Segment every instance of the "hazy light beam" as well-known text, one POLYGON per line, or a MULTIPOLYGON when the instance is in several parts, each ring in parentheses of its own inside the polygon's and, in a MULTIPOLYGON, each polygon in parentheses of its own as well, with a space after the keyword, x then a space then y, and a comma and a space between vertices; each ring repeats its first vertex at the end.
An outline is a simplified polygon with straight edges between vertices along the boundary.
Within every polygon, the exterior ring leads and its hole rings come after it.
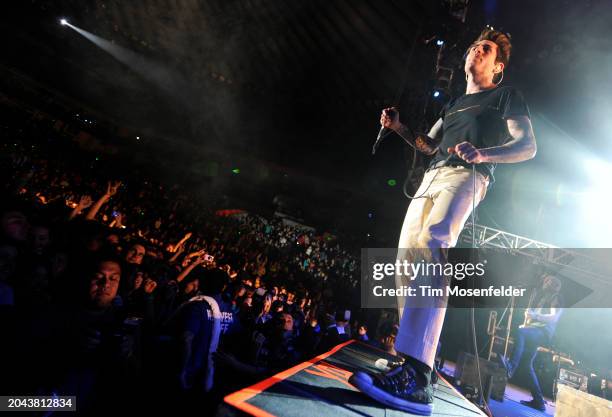
POLYGON ((127 66, 149 81, 159 86, 161 89, 175 97, 185 98, 181 92, 189 91, 188 83, 176 74, 172 72, 162 65, 130 50, 91 33, 73 25, 65 19, 61 19, 60 23, 64 26, 69 27, 108 53, 120 62, 127 66))

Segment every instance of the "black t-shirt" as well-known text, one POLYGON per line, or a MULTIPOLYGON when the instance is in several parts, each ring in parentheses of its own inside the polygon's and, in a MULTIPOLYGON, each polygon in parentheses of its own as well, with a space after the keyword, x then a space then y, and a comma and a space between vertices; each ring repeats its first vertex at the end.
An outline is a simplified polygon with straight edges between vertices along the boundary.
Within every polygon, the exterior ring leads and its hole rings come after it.
MULTIPOLYGON (((449 157, 447 149, 467 140, 477 148, 484 148, 502 145, 508 141, 510 137, 506 123, 506 119, 518 116, 530 116, 529 110, 521 93, 512 87, 504 86, 472 94, 465 94, 451 100, 445 105, 440 114, 443 121, 443 137, 439 150, 431 161, 430 166, 449 157)), ((485 175, 492 176, 496 163, 476 164, 477 170, 485 175)), ((449 160, 448 165, 459 165, 470 167, 471 165, 454 155, 449 160)))

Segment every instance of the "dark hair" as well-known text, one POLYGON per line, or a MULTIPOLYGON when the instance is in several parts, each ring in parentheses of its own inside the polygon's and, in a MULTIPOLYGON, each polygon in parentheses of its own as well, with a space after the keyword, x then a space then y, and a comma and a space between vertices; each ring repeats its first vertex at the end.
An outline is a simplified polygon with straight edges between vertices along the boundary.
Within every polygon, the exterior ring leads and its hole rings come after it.
POLYGON ((398 329, 396 325, 395 325, 393 321, 386 321, 381 324, 381 325, 378 330, 378 334, 380 338, 383 338, 391 336, 396 336, 398 331, 398 329))
POLYGON ((110 262, 114 263, 118 265, 121 272, 122 279, 125 273, 124 267, 122 261, 113 254, 109 253, 97 255, 91 259, 92 260, 86 269, 88 276, 87 284, 99 270, 100 267, 103 263, 110 262))
POLYGON ((497 45, 497 51, 496 62, 500 62, 504 64, 505 67, 508 64, 511 54, 512 47, 509 35, 489 28, 485 28, 481 33, 475 42, 486 40, 493 42, 497 45))
POLYGON ((199 287, 203 294, 208 295, 216 295, 221 293, 224 289, 229 280, 229 278, 226 272, 219 269, 215 269, 206 271, 200 277, 199 287))
POLYGON ((283 302, 279 300, 276 300, 272 303, 270 311, 273 313, 276 313, 276 310, 280 307, 282 306, 283 308, 283 312, 285 312, 284 305, 284 303, 283 302))

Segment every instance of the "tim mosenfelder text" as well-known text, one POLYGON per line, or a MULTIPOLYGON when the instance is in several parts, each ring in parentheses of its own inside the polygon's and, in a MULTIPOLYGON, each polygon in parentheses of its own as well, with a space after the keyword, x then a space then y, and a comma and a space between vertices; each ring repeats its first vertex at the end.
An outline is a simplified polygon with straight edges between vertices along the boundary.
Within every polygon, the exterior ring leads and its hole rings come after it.
POLYGON ((509 296, 521 297, 525 295, 526 288, 518 288, 511 286, 507 286, 496 287, 490 286, 487 288, 463 288, 447 286, 443 288, 433 288, 430 286, 422 285, 417 287, 405 286, 398 288, 384 288, 381 286, 374 286, 372 290, 375 297, 413 297, 417 296, 428 297, 449 297, 453 296, 464 297, 511 297, 509 296))

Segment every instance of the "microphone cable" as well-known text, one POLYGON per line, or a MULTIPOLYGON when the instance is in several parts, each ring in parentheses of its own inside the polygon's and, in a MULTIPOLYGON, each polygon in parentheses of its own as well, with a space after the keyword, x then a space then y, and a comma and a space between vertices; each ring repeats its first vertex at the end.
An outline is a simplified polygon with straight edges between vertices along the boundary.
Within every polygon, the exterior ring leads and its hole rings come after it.
MULTIPOLYGON (((472 305, 470 309, 470 317, 472 340, 474 352, 474 357, 478 379, 479 397, 482 401, 486 413, 490 416, 493 416, 488 404, 488 398, 485 398, 485 394, 483 390, 482 377, 480 366, 480 359, 476 332, 475 313, 475 296, 472 294, 472 305)), ((476 164, 472 164, 472 189, 473 193, 472 200, 471 226, 472 230, 471 249, 476 256, 477 245, 475 232, 476 212, 476 164)), ((474 289, 474 280, 472 280, 472 289, 474 289)))

